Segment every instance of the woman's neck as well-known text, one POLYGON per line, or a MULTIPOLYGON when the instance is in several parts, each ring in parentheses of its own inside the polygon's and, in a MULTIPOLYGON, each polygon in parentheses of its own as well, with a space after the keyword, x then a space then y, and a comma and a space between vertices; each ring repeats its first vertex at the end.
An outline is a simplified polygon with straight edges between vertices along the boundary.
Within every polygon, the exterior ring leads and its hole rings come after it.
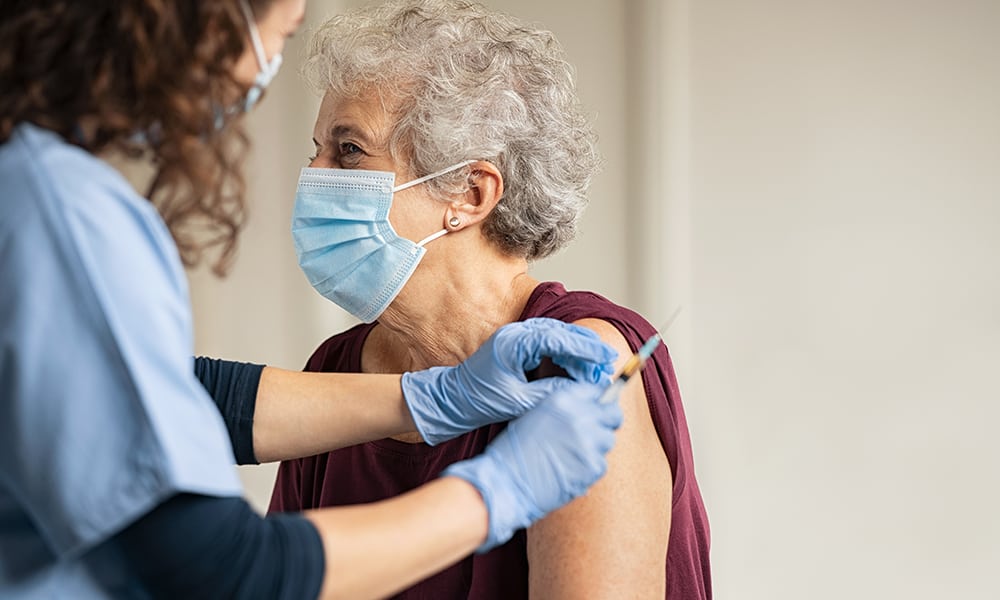
POLYGON ((526 273, 527 265, 522 259, 504 259, 487 265, 467 265, 463 268, 434 269, 431 265, 412 280, 379 320, 380 326, 374 329, 363 352, 363 369, 387 372, 399 372, 460 363, 477 349, 500 327, 518 319, 538 282, 526 273))

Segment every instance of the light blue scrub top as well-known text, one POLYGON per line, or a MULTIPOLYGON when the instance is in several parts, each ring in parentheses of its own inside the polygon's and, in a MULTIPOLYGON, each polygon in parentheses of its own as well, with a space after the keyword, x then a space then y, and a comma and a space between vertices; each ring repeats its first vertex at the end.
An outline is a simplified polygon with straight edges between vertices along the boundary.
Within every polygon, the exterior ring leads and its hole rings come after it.
POLYGON ((193 374, 191 317, 185 277, 175 245, 158 213, 110 166, 46 130, 21 124, 8 142, 0 145, 0 598, 70 598, 144 597, 113 545, 99 545, 174 493, 187 492, 218 496, 241 495, 228 435, 217 409, 193 374))

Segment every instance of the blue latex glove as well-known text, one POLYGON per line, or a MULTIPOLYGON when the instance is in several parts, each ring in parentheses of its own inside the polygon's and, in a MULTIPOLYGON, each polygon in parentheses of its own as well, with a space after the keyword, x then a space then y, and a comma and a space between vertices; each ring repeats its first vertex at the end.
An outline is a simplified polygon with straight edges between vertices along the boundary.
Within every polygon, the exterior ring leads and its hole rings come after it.
POLYGON ((443 476, 455 476, 466 480, 480 491, 489 512, 489 530, 486 542, 476 551, 484 552, 509 540, 516 530, 526 527, 585 492, 606 470, 606 454, 614 444, 614 432, 621 424, 622 414, 618 401, 602 404, 597 401, 605 386, 572 382, 562 378, 562 384, 553 396, 510 424, 486 449, 480 456, 451 465, 443 472, 443 476))
POLYGON ((596 384, 611 373, 617 352, 602 342, 596 333, 586 328, 548 318, 535 318, 503 326, 463 363, 454 367, 436 367, 423 371, 405 373, 402 378, 403 394, 418 430, 427 443, 433 445, 488 424, 506 421, 525 413, 557 388, 561 378, 545 378, 528 383, 525 373, 539 366, 543 357, 549 357, 573 379, 596 384))

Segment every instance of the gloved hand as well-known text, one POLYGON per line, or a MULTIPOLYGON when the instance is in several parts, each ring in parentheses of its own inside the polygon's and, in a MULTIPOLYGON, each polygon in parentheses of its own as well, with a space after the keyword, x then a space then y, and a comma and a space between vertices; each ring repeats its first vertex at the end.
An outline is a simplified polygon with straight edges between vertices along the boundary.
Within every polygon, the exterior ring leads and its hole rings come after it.
POLYGON ((597 383, 613 371, 612 362, 617 355, 615 350, 602 342, 597 334, 586 328, 548 318, 535 318, 502 326, 466 361, 456 367, 435 367, 422 371, 405 373, 402 378, 403 394, 418 430, 427 443, 433 445, 485 425, 509 420, 523 414, 552 393, 559 385, 559 378, 546 378, 528 383, 525 372, 538 367, 543 357, 548 356, 575 380, 597 383))
POLYGON ((563 380, 563 384, 553 396, 513 422, 477 457, 451 465, 441 475, 459 477, 471 483, 481 494, 489 512, 489 531, 486 541, 476 552, 484 552, 507 541, 517 530, 527 526, 585 492, 606 470, 606 454, 614 444, 614 431, 622 423, 622 413, 618 401, 602 404, 597 401, 605 386, 563 380))

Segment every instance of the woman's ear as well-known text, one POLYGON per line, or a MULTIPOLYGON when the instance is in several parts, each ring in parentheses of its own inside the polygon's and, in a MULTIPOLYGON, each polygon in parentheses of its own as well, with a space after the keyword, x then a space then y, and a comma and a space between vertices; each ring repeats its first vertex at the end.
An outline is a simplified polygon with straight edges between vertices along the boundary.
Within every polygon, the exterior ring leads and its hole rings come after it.
POLYGON ((501 199, 504 191, 503 177, 495 165, 487 161, 477 161, 469 165, 468 190, 449 204, 449 208, 445 216, 445 227, 450 231, 456 231, 473 224, 482 222, 490 213, 501 199))

